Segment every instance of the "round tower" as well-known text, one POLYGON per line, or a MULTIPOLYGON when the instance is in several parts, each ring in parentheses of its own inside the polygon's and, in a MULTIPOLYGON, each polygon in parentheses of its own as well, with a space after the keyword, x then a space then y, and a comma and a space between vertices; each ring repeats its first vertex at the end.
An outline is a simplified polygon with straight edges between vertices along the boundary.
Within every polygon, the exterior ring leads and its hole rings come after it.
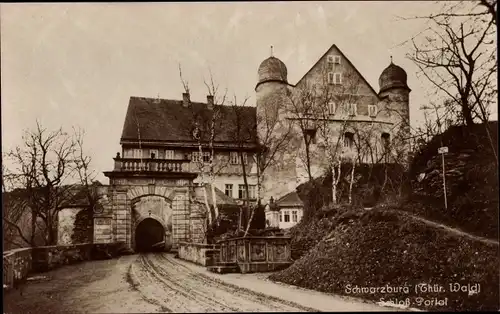
MULTIPOLYGON (((279 142, 265 137, 281 138, 283 135, 280 130, 286 131, 289 122, 286 118, 286 110, 290 95, 290 86, 287 80, 287 69, 285 64, 280 60, 274 56, 270 56, 261 63, 258 69, 258 81, 255 88, 256 96, 257 130, 260 142, 279 142)), ((273 157, 277 161, 276 164, 267 168, 262 176, 262 197, 264 205, 272 196, 276 199, 287 193, 294 188, 295 181, 295 158, 288 152, 280 152, 273 157)))
POLYGON ((391 119, 394 119, 395 124, 397 124, 406 131, 410 132, 410 127, 409 123, 410 119, 409 106, 409 95, 411 91, 407 84, 407 75, 404 69, 394 64, 391 59, 390 65, 384 69, 379 78, 379 87, 380 85, 379 97, 385 101, 389 110, 391 119))
POLYGON ((379 97, 385 105, 388 118, 394 123, 391 132, 390 139, 394 144, 398 145, 401 150, 408 151, 407 139, 410 134, 410 120, 409 99, 409 95, 411 91, 407 84, 407 74, 404 69, 392 62, 392 56, 390 65, 383 70, 379 78, 379 87, 380 85, 379 97))

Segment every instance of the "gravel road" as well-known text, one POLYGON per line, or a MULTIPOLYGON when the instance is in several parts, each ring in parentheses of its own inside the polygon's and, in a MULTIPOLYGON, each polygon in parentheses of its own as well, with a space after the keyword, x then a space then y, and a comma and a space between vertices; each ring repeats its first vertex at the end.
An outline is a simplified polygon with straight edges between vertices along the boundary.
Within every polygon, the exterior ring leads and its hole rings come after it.
POLYGON ((123 256, 115 260, 95 261, 72 265, 37 276, 36 280, 28 281, 22 295, 16 289, 4 295, 4 313, 39 313, 42 307, 45 313, 122 313, 195 312, 248 312, 361 311, 380 311, 385 309, 377 305, 283 285, 268 281, 265 274, 231 274, 221 275, 208 272, 205 268, 174 258, 172 254, 158 253, 123 256))

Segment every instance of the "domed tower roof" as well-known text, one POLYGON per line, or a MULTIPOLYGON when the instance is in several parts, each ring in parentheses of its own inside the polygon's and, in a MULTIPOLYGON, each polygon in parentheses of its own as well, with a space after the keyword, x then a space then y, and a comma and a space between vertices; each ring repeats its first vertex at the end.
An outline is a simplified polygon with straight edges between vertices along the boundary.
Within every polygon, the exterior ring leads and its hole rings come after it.
POLYGON ((404 69, 394 64, 391 59, 390 65, 385 69, 384 69, 379 78, 380 93, 392 88, 404 88, 409 89, 407 82, 407 75, 404 69))
POLYGON ((287 83, 287 70, 286 66, 282 61, 275 57, 271 56, 263 61, 260 65, 258 69, 258 84, 269 81, 279 81, 287 83))

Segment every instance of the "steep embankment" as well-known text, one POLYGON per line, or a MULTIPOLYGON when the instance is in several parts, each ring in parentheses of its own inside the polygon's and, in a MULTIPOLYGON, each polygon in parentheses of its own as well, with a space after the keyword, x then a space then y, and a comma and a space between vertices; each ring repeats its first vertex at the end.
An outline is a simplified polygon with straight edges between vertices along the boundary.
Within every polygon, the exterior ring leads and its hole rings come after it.
MULTIPOLYGON (((409 176, 412 187, 410 197, 399 204, 389 206, 382 204, 370 211, 343 206, 323 206, 330 195, 328 176, 308 183, 298 188, 299 195, 304 202, 305 212, 303 221, 289 231, 292 238, 292 255, 296 261, 291 267, 272 275, 269 279, 316 290, 364 298, 375 301, 387 301, 427 310, 499 310, 499 285, 498 266, 500 262, 498 241, 478 238, 478 236, 494 239, 498 231, 498 191, 497 168, 492 148, 496 148, 496 122, 488 126, 494 142, 489 142, 484 124, 470 128, 452 128, 439 137, 433 139, 414 159, 409 176), (449 152, 446 156, 448 209, 443 206, 440 156, 436 153, 439 146, 449 146, 449 152), (431 287, 425 292, 415 288, 422 284, 431 287), (383 291, 379 288, 389 286, 400 291, 383 291), (452 291, 458 285, 463 285, 465 291, 452 291), (364 292, 352 288, 368 287, 364 292), (473 287, 479 287, 479 291, 474 291, 473 287)), ((366 185, 370 189, 369 179, 366 185)))
POLYGON ((383 210, 372 211, 360 211, 341 222, 336 218, 322 218, 329 220, 332 226, 323 239, 310 251, 288 268, 272 275, 269 279, 316 290, 363 298, 375 301, 385 301, 404 302, 409 297, 409 307, 432 310, 497 310, 499 297, 498 290, 499 283, 498 272, 499 259, 498 254, 498 245, 485 243, 455 234, 443 229, 436 228, 402 213, 383 210), (464 285, 480 283, 480 293, 451 292, 449 285, 455 283, 464 285), (373 291, 353 293, 355 287, 407 287, 408 291, 391 292, 373 291), (422 283, 443 286, 443 292, 415 293, 415 286, 422 283), (420 304, 421 299, 431 303, 434 298, 440 299, 443 304, 420 304))
POLYGON ((494 152, 498 152, 497 134, 498 123, 497 121, 470 127, 460 126, 452 127, 442 134, 433 138, 415 157, 410 168, 410 174, 412 193, 408 201, 401 209, 427 218, 431 220, 435 220, 477 235, 494 239, 498 239, 498 189, 498 168, 494 152), (445 155, 446 189, 448 208, 444 207, 444 201, 442 167, 442 160, 437 151, 440 146, 447 146, 450 152, 445 155))

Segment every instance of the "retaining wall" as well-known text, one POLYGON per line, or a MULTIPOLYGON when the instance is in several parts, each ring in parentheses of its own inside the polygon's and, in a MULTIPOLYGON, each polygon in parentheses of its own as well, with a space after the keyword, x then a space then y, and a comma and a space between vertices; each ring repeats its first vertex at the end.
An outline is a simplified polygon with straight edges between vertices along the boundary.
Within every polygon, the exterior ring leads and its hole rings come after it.
POLYGON ((185 260, 190 261, 199 265, 206 266, 211 266, 215 265, 215 261, 216 257, 219 253, 219 246, 217 245, 197 243, 179 242, 178 253, 179 258, 185 260))
POLYGON ((7 251, 3 253, 3 271, 4 289, 9 289, 25 282, 30 274, 42 272, 58 268, 62 266, 90 260, 115 257, 121 253, 119 247, 123 244, 119 243, 99 244, 86 243, 82 244, 55 246, 47 246, 31 248, 23 248, 7 251))

